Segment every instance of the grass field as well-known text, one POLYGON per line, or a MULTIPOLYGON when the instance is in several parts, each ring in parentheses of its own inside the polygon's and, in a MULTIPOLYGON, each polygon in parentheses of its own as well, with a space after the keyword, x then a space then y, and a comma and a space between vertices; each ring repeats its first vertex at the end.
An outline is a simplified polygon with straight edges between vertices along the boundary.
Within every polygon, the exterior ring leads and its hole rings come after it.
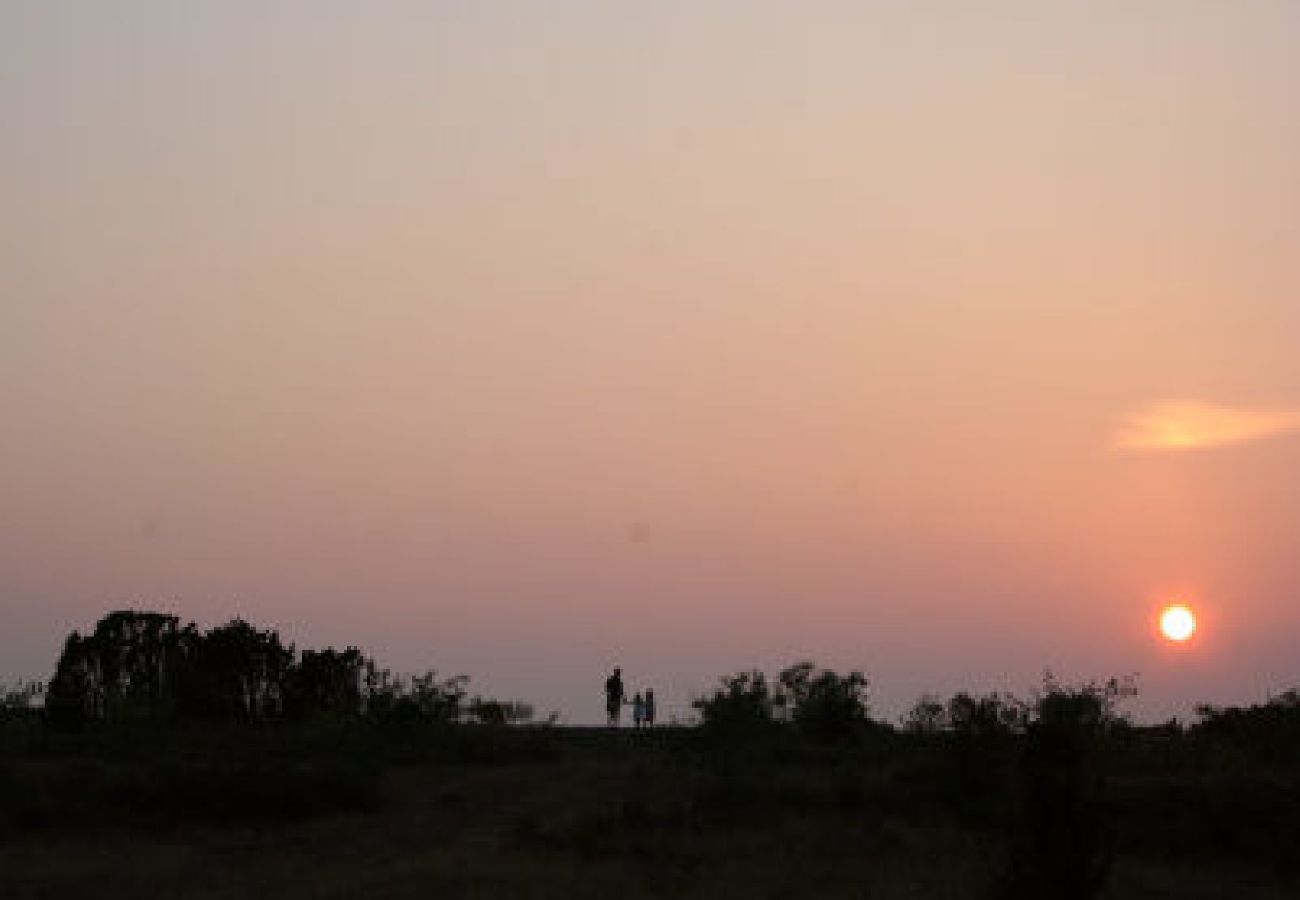
MULTIPOLYGON (((373 729, 288 729, 78 738, 9 751, 1 767, 0 894, 5 897, 542 897, 980 898, 1010 895, 1006 875, 1025 832, 1013 751, 969 754, 943 740, 883 732, 854 746, 820 747, 781 737, 716 744, 688 728, 636 733, 577 729, 464 727, 377 734, 373 729)), ((1103 797, 1111 862, 1102 898, 1279 898, 1300 896, 1300 861, 1294 859, 1300 825, 1300 784, 1293 767, 1245 765, 1203 748, 1169 746, 1139 735, 1107 755, 1103 797)))

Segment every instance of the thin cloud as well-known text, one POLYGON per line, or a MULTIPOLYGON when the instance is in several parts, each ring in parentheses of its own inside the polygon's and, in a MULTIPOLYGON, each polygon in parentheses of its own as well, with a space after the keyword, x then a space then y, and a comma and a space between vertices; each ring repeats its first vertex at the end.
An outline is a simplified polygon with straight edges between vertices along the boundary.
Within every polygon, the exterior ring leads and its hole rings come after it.
POLYGON ((1131 415, 1115 437, 1114 444, 1117 449, 1163 451, 1201 449, 1226 446, 1271 437, 1300 429, 1300 409, 1248 409, 1191 401, 1158 404, 1131 415))

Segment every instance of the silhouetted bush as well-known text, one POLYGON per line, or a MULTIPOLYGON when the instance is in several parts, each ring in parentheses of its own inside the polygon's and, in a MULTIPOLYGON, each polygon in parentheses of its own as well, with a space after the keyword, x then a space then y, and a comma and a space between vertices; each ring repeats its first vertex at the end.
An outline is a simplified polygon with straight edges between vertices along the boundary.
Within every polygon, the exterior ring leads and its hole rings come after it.
POLYGON ((369 662, 355 646, 341 651, 331 648, 304 651, 297 664, 288 670, 285 691, 285 708, 289 714, 300 718, 321 715, 358 715, 362 709, 362 678, 369 662))
POLYGON ((1300 692, 1289 690, 1263 703, 1245 707, 1216 707, 1206 704, 1199 705, 1196 709, 1199 720, 1190 731, 1196 739, 1214 741, 1232 749, 1235 753, 1261 761, 1275 762, 1294 760, 1297 747, 1300 747, 1300 692))
POLYGON ((693 706, 700 714, 705 734, 716 737, 735 737, 771 733, 776 726, 787 723, 799 734, 818 742, 835 742, 861 736, 870 722, 866 697, 867 679, 858 671, 842 675, 830 670, 819 670, 812 662, 800 662, 783 670, 772 687, 763 671, 754 670, 723 677, 713 695, 695 700, 693 706))
POLYGON ((469 719, 479 724, 497 726, 526 723, 532 720, 534 713, 532 705, 515 701, 504 701, 475 697, 468 707, 469 719))
POLYGON ((372 664, 367 667, 365 675, 365 709, 367 717, 391 725, 415 725, 419 724, 448 725, 457 723, 462 717, 468 677, 461 675, 442 679, 434 669, 419 675, 406 676, 396 675, 387 670, 379 670, 372 664))
POLYGON ((1062 900, 1086 900, 1097 895, 1105 884, 1115 854, 1113 826, 1105 804, 1104 779, 1099 763, 1102 738, 1122 722, 1116 704, 1137 693, 1131 680, 1111 679, 1103 684, 1091 683, 1076 687, 1062 686, 1049 674, 1026 723, 1025 744, 1021 763, 1022 795, 1020 812, 1013 832, 1012 859, 1006 887, 1008 898, 1058 898, 1062 900))
POLYGON ((1009 694, 991 693, 983 696, 960 692, 945 701, 936 695, 923 695, 903 718, 903 736, 925 765, 914 790, 933 793, 948 811, 969 823, 985 823, 1003 820, 1011 803, 1012 784, 1019 746, 1028 716, 1028 704, 1009 694))
POLYGON ((844 676, 829 670, 817 670, 813 663, 805 661, 796 664, 782 671, 779 677, 784 701, 790 706, 790 719, 804 735, 819 741, 844 740, 860 736, 869 720, 866 693, 868 681, 861 672, 853 671, 844 676))
POLYGON ((719 686, 711 696, 695 700, 691 705, 700 713, 702 726, 709 735, 724 737, 750 735, 770 729, 776 723, 774 711, 776 700, 762 671, 754 670, 721 678, 719 686))
POLYGON ((982 696, 975 696, 962 692, 955 695, 948 701, 945 720, 947 727, 954 733, 964 739, 975 741, 994 739, 1000 740, 1012 735, 1023 732, 1028 718, 1028 709, 1024 703, 1011 695, 995 693, 982 696))

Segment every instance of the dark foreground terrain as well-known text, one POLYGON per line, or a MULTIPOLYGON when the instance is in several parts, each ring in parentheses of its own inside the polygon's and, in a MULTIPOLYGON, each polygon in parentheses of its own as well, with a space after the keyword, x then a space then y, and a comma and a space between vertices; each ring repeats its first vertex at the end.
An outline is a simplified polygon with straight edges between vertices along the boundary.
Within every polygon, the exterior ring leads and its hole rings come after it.
POLYGON ((850 743, 817 744, 782 731, 719 737, 701 729, 665 728, 642 732, 532 727, 377 728, 366 724, 26 735, 11 739, 0 761, 0 897, 551 897, 964 898, 1062 896, 1121 898, 1292 898, 1300 896, 1300 785, 1294 753, 1241 754, 1228 743, 1169 729, 1126 729, 1113 735, 1085 766, 1043 769, 1022 737, 908 733, 882 728, 850 743))

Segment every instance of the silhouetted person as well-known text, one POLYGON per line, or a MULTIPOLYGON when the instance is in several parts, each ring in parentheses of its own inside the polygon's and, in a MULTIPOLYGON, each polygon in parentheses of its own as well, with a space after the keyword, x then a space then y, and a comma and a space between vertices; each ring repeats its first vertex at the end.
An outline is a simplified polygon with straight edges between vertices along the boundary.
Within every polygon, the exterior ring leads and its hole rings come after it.
POLYGON ((606 704, 608 720, 608 724, 615 727, 618 725, 625 696, 620 667, 616 667, 605 682, 606 704))
POLYGON ((642 694, 638 692, 634 697, 632 703, 634 728, 640 729, 644 721, 644 713, 645 709, 642 694))
POLYGON ((643 710, 643 722, 646 727, 651 727, 654 725, 656 710, 654 691, 648 688, 644 693, 643 710))

